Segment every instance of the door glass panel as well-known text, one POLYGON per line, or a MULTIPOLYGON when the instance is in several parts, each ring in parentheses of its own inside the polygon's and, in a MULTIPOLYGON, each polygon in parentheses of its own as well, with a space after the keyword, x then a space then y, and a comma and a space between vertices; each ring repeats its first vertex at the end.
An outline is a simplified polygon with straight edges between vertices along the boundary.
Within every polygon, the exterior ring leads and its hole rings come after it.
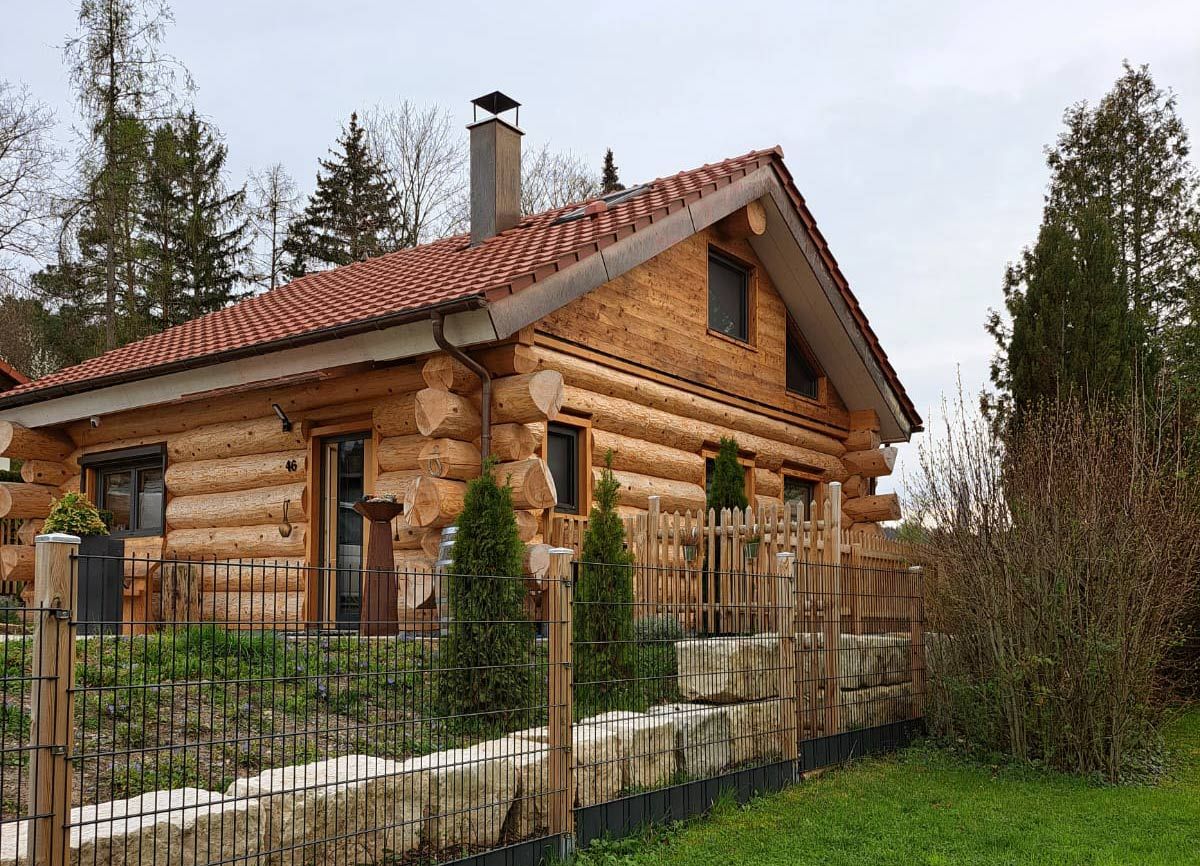
POLYGON ((326 534, 330 548, 326 553, 326 562, 333 566, 336 583, 334 601, 336 608, 334 616, 339 624, 357 625, 361 606, 361 569, 363 565, 364 541, 364 520, 353 508, 365 493, 365 438, 361 436, 336 439, 325 451, 326 456, 327 490, 331 493, 322 516, 331 531, 326 534))
POLYGON ((163 511, 163 472, 161 468, 146 468, 138 471, 137 529, 142 531, 161 530, 163 511))
POLYGON ((131 513, 132 472, 128 470, 102 472, 101 481, 101 507, 112 513, 112 521, 111 530, 115 532, 127 531, 132 528, 130 523, 131 513))

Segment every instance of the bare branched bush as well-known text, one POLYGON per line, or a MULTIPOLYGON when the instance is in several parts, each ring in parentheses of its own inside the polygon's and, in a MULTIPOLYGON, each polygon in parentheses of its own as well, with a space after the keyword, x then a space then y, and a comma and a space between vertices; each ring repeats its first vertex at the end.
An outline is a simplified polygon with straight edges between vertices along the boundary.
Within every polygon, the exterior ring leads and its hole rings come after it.
POLYGON ((913 510, 925 528, 936 569, 928 582, 931 637, 929 720, 933 733, 1070 771, 1118 779, 1152 755, 1169 688, 1163 663, 1177 644, 1195 591, 1200 560, 1200 488, 1183 455, 1180 426, 1168 411, 1135 407, 1061 405, 1039 409, 1001 439, 986 421, 967 409, 961 393, 941 435, 922 447, 920 469, 910 492, 913 510))

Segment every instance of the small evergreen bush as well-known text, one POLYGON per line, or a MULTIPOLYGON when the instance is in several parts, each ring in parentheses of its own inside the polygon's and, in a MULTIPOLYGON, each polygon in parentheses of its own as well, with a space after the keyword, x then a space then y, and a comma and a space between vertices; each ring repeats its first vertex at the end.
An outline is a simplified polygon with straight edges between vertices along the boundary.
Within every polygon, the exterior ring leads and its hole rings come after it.
POLYGON ((54 502, 44 523, 42 531, 46 533, 64 533, 82 537, 91 536, 108 535, 109 531, 98 509, 80 493, 68 492, 54 502))
POLYGON ((679 700, 676 643, 686 637, 683 628, 675 617, 666 615, 641 617, 633 625, 634 638, 636 647, 635 676, 637 685, 636 704, 630 709, 643 710, 650 706, 679 700))
POLYGON ((603 711, 620 707, 630 689, 633 670, 633 613, 632 558, 625 548, 624 527, 616 509, 619 484, 611 472, 611 451, 594 492, 595 501, 589 516, 584 542, 574 609, 576 696, 582 711, 603 711))
POLYGON ((510 487, 499 485, 492 477, 490 462, 486 472, 469 482, 453 550, 453 573, 447 576, 447 594, 451 620, 439 652, 438 697, 441 711, 458 730, 490 734, 514 729, 528 722, 535 699, 533 660, 534 631, 524 612, 523 549, 514 513, 510 487))
POLYGON ((719 446, 707 492, 707 507, 718 511, 718 517, 721 510, 727 508, 731 509, 736 508, 744 510, 748 504, 745 488, 745 470, 738 460, 738 445, 734 438, 722 438, 719 446))

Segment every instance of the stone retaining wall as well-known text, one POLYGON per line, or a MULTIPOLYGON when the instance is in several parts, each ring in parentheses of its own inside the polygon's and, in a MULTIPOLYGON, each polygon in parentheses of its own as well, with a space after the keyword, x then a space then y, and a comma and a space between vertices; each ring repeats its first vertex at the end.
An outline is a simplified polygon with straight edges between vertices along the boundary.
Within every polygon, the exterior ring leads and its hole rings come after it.
MULTIPOLYGON (((443 751, 403 762, 357 754, 268 771, 234 782, 224 793, 185 788, 150 793, 134 798, 73 809, 70 862, 92 866, 132 866, 169 863, 185 866, 235 860, 253 866, 323 866, 336 862, 364 864, 398 861, 417 849, 488 848, 546 833, 550 778, 546 728, 533 728, 467 748, 443 751)), ((781 758, 778 635, 678 641, 678 687, 685 701, 651 708, 647 713, 613 712, 580 720, 573 727, 576 805, 586 806, 613 800, 626 790, 656 788, 682 777, 707 778, 749 763, 781 758)), ((841 680, 842 725, 850 730, 910 718, 914 709, 909 672, 910 646, 905 635, 842 635, 841 680)), ((26 863, 27 825, 14 823, 0 827, 0 866, 26 863)), ((823 642, 819 634, 797 635, 801 676, 823 676, 823 642)))

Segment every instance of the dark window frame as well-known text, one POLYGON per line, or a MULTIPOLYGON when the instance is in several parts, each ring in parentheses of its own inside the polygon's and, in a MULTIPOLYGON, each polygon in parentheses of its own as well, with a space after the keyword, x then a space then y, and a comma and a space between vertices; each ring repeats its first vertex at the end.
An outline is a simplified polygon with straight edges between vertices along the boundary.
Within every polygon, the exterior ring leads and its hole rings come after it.
POLYGON ((786 335, 785 348, 785 387, 788 393, 812 400, 819 400, 821 375, 811 362, 801 339, 789 328, 786 335), (803 366, 803 374, 810 384, 797 388, 791 377, 793 357, 803 366))
POLYGON ((708 333, 724 339, 730 340, 747 347, 754 347, 754 267, 715 247, 709 246, 706 264, 706 325, 708 333), (712 272, 714 263, 720 267, 740 273, 742 277, 740 318, 743 327, 741 332, 734 334, 713 326, 713 287, 712 272))
POLYGON ((796 322, 788 312, 786 320, 784 363, 784 375, 785 393, 797 398, 818 403, 826 402, 826 374, 816 359, 812 350, 796 322), (788 367, 793 347, 812 378, 812 393, 792 388, 788 378, 788 367))
POLYGON ((580 482, 583 445, 582 434, 586 428, 559 422, 548 422, 546 434, 547 439, 546 454, 548 468, 553 472, 549 451, 551 438, 557 436, 568 438, 572 441, 571 450, 571 490, 573 496, 571 501, 563 502, 563 491, 559 489, 558 478, 554 479, 559 501, 554 505, 554 513, 583 515, 584 498, 580 482))
POLYGON ((117 538, 161 536, 165 533, 166 486, 165 482, 166 456, 165 445, 153 445, 85 455, 79 462, 85 479, 90 475, 95 478, 95 489, 93 499, 98 509, 107 510, 104 480, 106 476, 120 472, 130 472, 130 528, 126 530, 112 530, 110 536, 117 538), (140 527, 140 475, 147 470, 157 470, 162 480, 162 501, 158 516, 158 525, 147 528, 140 527))

